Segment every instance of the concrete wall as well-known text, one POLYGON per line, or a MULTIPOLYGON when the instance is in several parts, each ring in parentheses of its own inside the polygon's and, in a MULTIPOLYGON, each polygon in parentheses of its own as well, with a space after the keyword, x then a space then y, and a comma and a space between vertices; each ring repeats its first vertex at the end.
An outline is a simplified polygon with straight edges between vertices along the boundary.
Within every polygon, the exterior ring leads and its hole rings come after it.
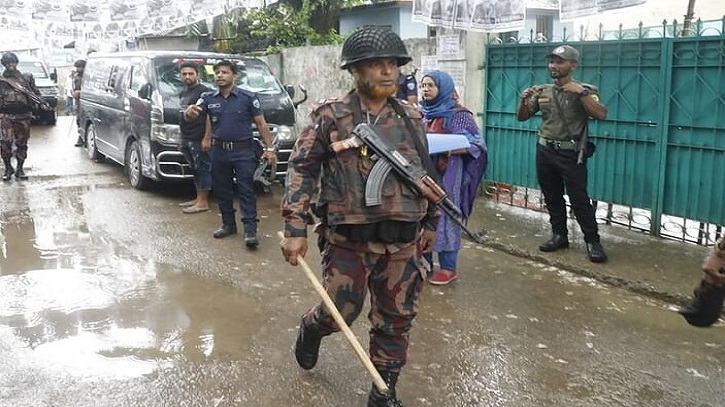
POLYGON ((342 10, 340 17, 340 34, 344 37, 348 36, 354 30, 359 27, 372 24, 382 26, 389 26, 404 39, 421 38, 427 38, 428 30, 428 26, 422 23, 412 21, 412 8, 410 5, 404 6, 380 6, 376 7, 368 7, 357 10, 342 10))
MULTIPOLYGON (((334 97, 340 97, 353 88, 352 77, 347 71, 339 68, 340 61, 341 45, 328 45, 291 48, 286 49, 280 54, 264 57, 273 72, 284 84, 302 84, 308 89, 309 101, 301 105, 297 115, 298 125, 305 123, 310 110, 319 100, 334 97)), ((413 39, 405 41, 409 53, 413 58, 412 62, 402 68, 404 72, 411 72, 420 68, 421 56, 435 54, 436 48, 434 39, 413 39)))

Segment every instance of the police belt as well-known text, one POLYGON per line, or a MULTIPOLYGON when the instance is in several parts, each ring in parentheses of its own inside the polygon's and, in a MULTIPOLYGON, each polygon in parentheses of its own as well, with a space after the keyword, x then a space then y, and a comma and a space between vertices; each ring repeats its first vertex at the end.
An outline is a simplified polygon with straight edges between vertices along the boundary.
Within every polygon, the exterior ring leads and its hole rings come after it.
POLYGON ((233 141, 227 141, 223 140, 213 139, 212 142, 212 146, 226 151, 230 151, 246 149, 253 147, 254 140, 252 139, 241 140, 233 141))
POLYGON ((374 242, 390 244, 395 243, 407 243, 416 240, 420 229, 420 224, 417 222, 408 222, 400 221, 387 220, 369 224, 341 224, 332 226, 331 230, 346 237, 349 241, 356 242, 374 242))
POLYGON ((538 142, 540 145, 548 147, 559 150, 577 150, 577 142, 570 140, 554 140, 540 137, 538 142))

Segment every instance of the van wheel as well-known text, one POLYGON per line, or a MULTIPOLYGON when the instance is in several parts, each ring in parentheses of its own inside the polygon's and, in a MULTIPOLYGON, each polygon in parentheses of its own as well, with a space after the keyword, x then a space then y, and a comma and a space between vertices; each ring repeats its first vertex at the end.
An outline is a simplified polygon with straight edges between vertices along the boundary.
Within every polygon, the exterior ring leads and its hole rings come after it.
POLYGON ((139 143, 137 141, 133 141, 128 148, 126 155, 126 161, 125 166, 131 186, 135 189, 140 190, 144 190, 149 188, 151 181, 142 174, 141 157, 141 151, 139 143))
POLYGON ((99 152, 97 148, 97 135, 94 124, 90 124, 87 129, 86 134, 86 149, 89 159, 97 161, 105 157, 99 152))

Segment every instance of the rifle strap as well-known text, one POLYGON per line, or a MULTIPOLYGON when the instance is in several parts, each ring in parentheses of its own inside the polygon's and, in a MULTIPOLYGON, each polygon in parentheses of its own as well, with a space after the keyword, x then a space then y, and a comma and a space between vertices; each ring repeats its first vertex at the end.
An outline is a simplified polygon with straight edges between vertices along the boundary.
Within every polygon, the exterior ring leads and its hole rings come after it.
MULTIPOLYGON (((429 176, 438 182, 439 176, 431 159, 427 149, 420 140, 420 135, 413 124, 412 121, 401 104, 396 99, 389 97, 387 101, 391 106, 397 115, 399 115, 405 122, 406 127, 413 140, 416 149, 420 157, 423 168, 429 176)), ((352 92, 350 97, 353 117, 353 126, 363 123, 362 114, 362 108, 360 99, 356 92, 352 92)))

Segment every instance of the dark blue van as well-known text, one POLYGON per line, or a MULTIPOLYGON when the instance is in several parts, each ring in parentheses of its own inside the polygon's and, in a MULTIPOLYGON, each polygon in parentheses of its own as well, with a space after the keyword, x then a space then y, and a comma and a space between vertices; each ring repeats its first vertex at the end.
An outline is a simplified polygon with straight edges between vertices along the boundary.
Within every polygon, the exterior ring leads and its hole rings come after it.
POLYGON ((179 95, 185 87, 179 76, 179 65, 185 61, 192 61, 200 66, 200 81, 211 88, 215 88, 213 64, 225 58, 238 66, 237 85, 258 95, 277 150, 278 163, 274 178, 283 178, 286 173, 287 161, 297 136, 295 128, 295 111, 297 104, 293 103, 294 87, 282 85, 263 60, 247 56, 213 53, 178 51, 137 51, 139 52, 94 53, 89 55, 84 72, 79 108, 80 132, 85 141, 88 154, 91 159, 105 157, 124 166, 131 184, 136 189, 146 189, 152 180, 160 182, 193 179, 189 164, 179 149, 180 142, 179 123, 181 109, 179 95))

